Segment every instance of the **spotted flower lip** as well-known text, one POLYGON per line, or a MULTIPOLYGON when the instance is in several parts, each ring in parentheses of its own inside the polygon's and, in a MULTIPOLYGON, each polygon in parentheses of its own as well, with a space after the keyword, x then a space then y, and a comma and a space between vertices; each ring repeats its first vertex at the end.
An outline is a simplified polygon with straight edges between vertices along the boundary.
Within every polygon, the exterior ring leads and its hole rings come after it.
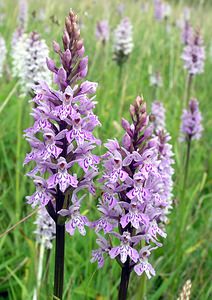
POLYGON ((57 221, 58 214, 64 214, 62 219, 65 224, 67 232, 72 235, 78 230, 82 236, 86 234, 85 226, 91 226, 86 216, 80 214, 81 202, 77 197, 78 192, 87 194, 87 191, 95 195, 95 188, 93 180, 98 175, 98 165, 101 159, 91 152, 102 142, 96 138, 93 133, 94 129, 101 124, 93 111, 96 103, 94 100, 97 87, 97 83, 85 80, 88 67, 88 59, 84 54, 84 45, 78 29, 77 16, 71 11, 66 19, 63 37, 63 49, 55 41, 53 44, 53 49, 60 58, 60 66, 48 57, 46 61, 46 66, 53 75, 57 88, 52 88, 47 80, 41 80, 33 89, 35 95, 31 102, 35 105, 32 111, 34 123, 30 128, 26 129, 24 135, 26 139, 30 144, 31 150, 26 156, 24 164, 33 163, 34 167, 27 175, 33 179, 36 187, 35 193, 31 196, 27 197, 28 203, 34 206, 38 205, 45 206, 53 219, 57 221))
POLYGON ((70 235, 74 235, 76 228, 80 233, 80 234, 84 236, 86 233, 85 226, 88 226, 89 224, 87 217, 80 214, 80 204, 83 199, 85 196, 85 195, 79 199, 77 197, 75 193, 72 198, 72 205, 68 208, 70 209, 61 209, 58 213, 59 215, 68 217, 68 221, 66 223, 66 230, 70 235))
POLYGON ((103 173, 100 179, 102 194, 99 200, 98 209, 101 217, 92 224, 96 232, 103 233, 110 246, 100 247, 92 252, 92 262, 97 261, 99 269, 103 266, 105 257, 109 255, 110 258, 118 260, 123 267, 128 264, 131 271, 134 270, 139 276, 145 272, 148 278, 156 274, 148 259, 152 251, 162 246, 159 238, 166 238, 166 233, 163 229, 168 208, 170 208, 170 204, 172 195, 172 184, 171 177, 173 173, 171 168, 172 160, 171 148, 167 144, 169 137, 166 132, 155 131, 152 124, 148 124, 149 120, 146 110, 146 105, 141 97, 137 97, 133 105, 130 106, 130 112, 132 120, 132 125, 125 119, 122 120, 122 126, 125 131, 124 137, 127 133, 127 140, 122 138, 122 145, 116 140, 109 140, 105 145, 107 152, 102 156, 103 162, 103 173), (148 246, 141 247, 141 240, 148 246))
POLYGON ((120 255, 120 259, 122 263, 125 263, 127 261, 127 257, 131 258, 133 262, 137 263, 139 256, 137 250, 130 246, 131 238, 131 237, 129 232, 124 232, 122 236, 119 236, 120 242, 121 240, 120 246, 114 247, 109 251, 109 254, 112 259, 113 259, 119 255, 120 255))

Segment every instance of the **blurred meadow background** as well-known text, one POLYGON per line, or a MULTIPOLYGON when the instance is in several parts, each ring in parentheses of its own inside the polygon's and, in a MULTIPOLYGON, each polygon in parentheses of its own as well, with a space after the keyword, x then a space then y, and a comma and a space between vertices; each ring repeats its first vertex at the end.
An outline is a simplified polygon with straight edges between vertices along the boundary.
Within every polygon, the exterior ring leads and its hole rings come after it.
MULTIPOLYGON (((37 1, 28 1, 28 21, 27 32, 37 31, 50 47, 50 58, 55 56, 52 50, 52 41, 55 40, 60 43, 65 17, 71 7, 78 14, 81 26, 81 32, 85 45, 85 51, 89 58, 89 71, 87 79, 99 83, 96 99, 98 103, 95 112, 99 117, 103 127, 98 128, 97 134, 105 143, 108 138, 119 138, 124 134, 120 124, 122 116, 129 120, 129 106, 139 94, 144 96, 149 113, 154 99, 154 90, 149 79, 152 72, 159 71, 163 80, 163 85, 158 89, 157 97, 166 107, 166 126, 171 135, 175 161, 174 190, 174 205, 166 228, 168 236, 164 241, 164 246, 152 255, 151 260, 156 270, 156 276, 147 282, 147 300, 176 299, 187 279, 192 281, 191 299, 206 300, 212 299, 212 200, 212 71, 212 37, 211 33, 212 1, 169 1, 172 8, 170 16, 165 20, 159 22, 154 18, 153 1, 79 0, 39 0, 37 1), (186 145, 179 142, 180 119, 186 87, 187 73, 183 67, 181 33, 180 23, 183 19, 183 11, 188 6, 190 13, 190 22, 195 28, 199 28, 204 39, 206 58, 204 73, 196 76, 192 88, 191 95, 199 100, 204 130, 201 140, 192 142, 187 191, 181 200, 186 145), (133 26, 133 36, 134 48, 131 55, 124 65, 121 76, 117 65, 113 60, 113 30, 124 16, 128 16, 133 26), (110 39, 104 46, 95 37, 96 23, 103 19, 108 20, 110 28, 110 39)), ((33 193, 34 187, 28 177, 24 176, 27 170, 23 165, 24 156, 29 150, 29 146, 23 137, 23 130, 31 124, 29 97, 21 97, 19 81, 11 76, 11 51, 15 44, 11 45, 12 36, 17 26, 17 17, 19 9, 18 0, 0 0, 0 34, 6 41, 7 54, 0 83, 0 118, 1 122, 0 139, 0 282, 0 299, 33 299, 38 261, 38 247, 35 236, 35 213, 29 216, 34 211, 26 202, 25 197, 33 193), (29 215, 25 222, 18 223, 29 215), (14 224, 14 229, 6 232, 14 224)), ((108 259, 103 269, 98 270, 96 264, 90 264, 91 251, 96 248, 94 232, 88 229, 86 237, 81 237, 78 233, 73 237, 66 235, 64 299, 94 299, 99 300, 116 299, 120 273, 119 265, 108 259)), ((52 290, 53 278, 53 268, 51 263, 49 274, 49 285, 43 279, 38 299, 48 299, 47 292, 52 290)), ((133 274, 130 282, 129 299, 141 299, 138 292, 142 280, 133 274)), ((97 199, 89 197, 84 213, 91 218, 95 220, 97 199)), ((50 254, 50 261, 54 262, 54 247, 51 252, 45 252, 45 258, 50 254)))

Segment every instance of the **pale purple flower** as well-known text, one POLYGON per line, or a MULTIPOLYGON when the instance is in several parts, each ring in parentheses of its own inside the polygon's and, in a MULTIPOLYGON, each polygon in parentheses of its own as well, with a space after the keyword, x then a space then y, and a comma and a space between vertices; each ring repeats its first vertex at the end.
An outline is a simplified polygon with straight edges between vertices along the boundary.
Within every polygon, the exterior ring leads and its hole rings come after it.
POLYGON ((199 104, 197 100, 195 99, 191 99, 193 100, 190 100, 188 109, 184 109, 182 114, 181 121, 181 135, 180 140, 183 141, 194 140, 198 140, 201 138, 203 129, 202 122, 202 115, 199 109, 199 104))
POLYGON ((154 16, 156 20, 161 21, 162 21, 164 16, 163 15, 163 4, 162 0, 154 0, 154 16))
POLYGON ((25 30, 27 26, 28 20, 28 5, 27 0, 19 0, 19 4, 18 21, 19 27, 24 29, 25 30))
POLYGON ((135 263, 138 261, 139 255, 137 251, 137 250, 130 246, 132 241, 130 233, 126 231, 121 235, 116 234, 120 241, 120 245, 116 247, 111 248, 111 249, 109 252, 110 257, 113 259, 120 255, 120 259, 123 264, 126 262, 128 255, 130 259, 131 258, 134 263, 135 263))
POLYGON ((189 7, 184 7, 183 12, 183 17, 185 21, 189 21, 190 19, 191 12, 189 7))
POLYGON ((114 40, 113 51, 114 59, 117 63, 118 65, 122 65, 127 59, 131 53, 133 49, 134 45, 133 42, 132 29, 132 25, 129 19, 127 17, 123 19, 122 20, 115 30, 114 33, 114 40))
MULTIPOLYGON (((149 278, 155 274, 153 269, 148 261, 143 259, 139 254, 144 248, 139 246, 141 241, 149 245, 152 243, 157 247, 150 249, 153 250, 163 245, 159 241, 159 237, 165 238, 166 234, 162 227, 164 227, 165 216, 171 200, 171 182, 168 192, 164 185, 169 183, 169 179, 172 174, 171 163, 172 165, 172 158, 171 149, 166 145, 167 139, 161 140, 163 136, 156 136, 153 132, 153 125, 148 125, 149 119, 147 115, 145 102, 138 96, 135 103, 129 107, 132 120, 132 125, 125 119, 122 120, 122 126, 125 131, 121 146, 117 140, 109 140, 105 145, 108 151, 102 156, 103 160, 103 174, 100 180, 103 192, 99 202, 98 209, 101 214, 100 218, 92 224, 96 232, 103 232, 108 243, 104 252, 104 256, 109 255, 112 259, 116 258, 122 266, 129 266, 129 273, 134 269, 140 276, 144 271, 149 278)), ((95 250, 95 256, 91 261, 98 261, 100 268, 103 264, 103 248, 95 250)))
POLYGON ((142 248, 140 252, 139 253, 139 261, 137 265, 135 265, 134 270, 138 276, 140 276, 145 272, 149 280, 152 276, 155 276, 155 271, 151 264, 148 262, 148 258, 150 255, 152 250, 156 249, 154 248, 151 249, 150 246, 148 246, 143 248, 142 248))
POLYGON ((96 30, 96 38, 104 44, 109 40, 110 32, 109 25, 107 20, 103 20, 98 22, 97 21, 96 30))
POLYGON ((0 61, 0 77, 2 77, 3 73, 3 69, 6 57, 7 51, 6 44, 4 39, 0 34, 0 54, 1 52, 0 61))
MULTIPOLYGON (((71 166, 65 161, 67 160, 63 157, 59 157, 58 161, 57 159, 57 163, 56 170, 57 168, 57 173, 49 177, 47 181, 49 190, 50 189, 53 188, 55 188, 58 184, 60 189, 62 192, 65 192, 67 188, 71 186, 76 188, 78 184, 78 181, 75 175, 70 175, 68 172, 68 168, 71 166)), ((54 168, 54 166, 51 167, 54 168)))
POLYGON ((199 32, 200 31, 197 31, 193 33, 192 37, 189 38, 188 43, 184 48, 183 52, 182 57, 184 63, 184 67, 188 72, 190 75, 194 75, 198 74, 203 73, 204 69, 205 55, 205 49, 203 44, 203 40, 199 32))
POLYGON ((193 36, 194 32, 193 34, 193 29, 191 25, 190 25, 188 21, 185 21, 182 28, 181 38, 184 45, 188 45, 190 42, 191 41, 192 41, 193 36))
POLYGON ((93 110, 95 108, 94 95, 98 84, 92 82, 83 80, 87 72, 88 58, 84 56, 84 45, 79 33, 76 15, 71 11, 66 19, 65 28, 63 36, 63 51, 55 41, 53 44, 54 51, 59 55, 61 65, 57 66, 55 62, 49 58, 47 60, 48 69, 53 73, 55 82, 57 88, 52 88, 47 81, 40 81, 34 88, 35 97, 33 99, 34 107, 32 113, 34 120, 34 124, 25 131, 25 136, 31 147, 31 151, 26 156, 24 163, 34 162, 34 167, 27 175, 33 178, 36 188, 35 193, 31 196, 27 197, 28 201, 32 206, 41 205, 46 207, 48 212, 56 223, 59 214, 67 232, 72 236, 77 229, 82 236, 86 234, 85 227, 90 225, 88 218, 80 213, 81 202, 84 197, 78 199, 77 193, 89 192, 95 194, 95 189, 93 181, 98 172, 99 157, 92 153, 92 151, 100 141, 94 137, 93 132, 96 127, 100 125, 98 118, 94 115, 93 110))
POLYGON ((35 193, 33 195, 29 196, 26 197, 27 201, 27 203, 32 205, 33 208, 37 205, 42 207, 47 205, 49 201, 53 201, 54 199, 53 195, 52 194, 48 189, 48 186, 46 180, 40 177, 36 176, 34 176, 34 182, 36 189, 35 193))
POLYGON ((154 101, 152 104, 152 108, 151 111, 152 113, 151 118, 152 123, 153 121, 154 129, 156 130, 161 129, 165 129, 165 109, 163 103, 158 101, 154 101))
POLYGON ((72 200, 72 205, 68 208, 70 209, 62 209, 57 213, 61 215, 61 216, 65 216, 68 217, 68 222, 67 220, 65 227, 66 227, 66 231, 72 236, 77 228, 81 235, 86 235, 85 225, 86 226, 90 225, 89 224, 87 217, 80 214, 80 206, 81 202, 85 195, 80 199, 78 200, 77 196, 74 194, 73 193, 72 200))
POLYGON ((99 247, 98 249, 92 251, 92 257, 90 261, 92 263, 93 263, 97 261, 98 265, 98 268, 102 268, 104 265, 105 254, 109 252, 109 248, 110 248, 108 241, 103 237, 99 235, 98 235, 96 242, 99 247))
POLYGON ((45 248, 50 249, 52 248, 52 241, 54 240, 56 232, 56 228, 55 223, 48 213, 45 207, 41 207, 38 211, 37 217, 35 223, 37 226, 36 225, 36 230, 33 232, 36 234, 36 238, 37 242, 43 245, 44 245, 45 248))
POLYGON ((169 133, 164 130, 156 130, 156 134, 158 141, 158 145, 157 145, 160 157, 160 163, 158 166, 158 170, 162 179, 159 187, 157 186, 156 185, 156 189, 158 189, 158 194, 156 198, 155 199, 155 205, 159 207, 163 205, 164 209, 163 214, 161 214, 160 218, 165 224, 168 220, 167 216, 172 208, 173 194, 173 178, 174 170, 172 165, 174 164, 174 160, 173 158, 174 154, 170 142, 171 137, 170 137, 169 133))
POLYGON ((117 6, 117 12, 122 16, 124 14, 125 8, 125 4, 123 3, 119 3, 117 6))
POLYGON ((157 146, 159 153, 160 162, 158 166, 158 171, 160 175, 161 179, 160 184, 155 183, 155 190, 158 192, 155 195, 155 206, 158 207, 163 206, 164 210, 159 219, 165 223, 168 221, 167 216, 172 208, 172 203, 173 193, 172 195, 173 187, 173 181, 172 177, 174 173, 174 170, 172 166, 174 163, 172 147, 170 143, 171 138, 169 134, 166 130, 165 119, 165 108, 161 102, 156 101, 152 103, 152 113, 150 119, 154 126, 154 131, 157 143, 157 146))
POLYGON ((154 13, 155 19, 159 21, 163 21, 163 20, 168 18, 171 14, 172 9, 171 8, 170 4, 167 3, 162 1, 163 0, 154 0, 154 13))

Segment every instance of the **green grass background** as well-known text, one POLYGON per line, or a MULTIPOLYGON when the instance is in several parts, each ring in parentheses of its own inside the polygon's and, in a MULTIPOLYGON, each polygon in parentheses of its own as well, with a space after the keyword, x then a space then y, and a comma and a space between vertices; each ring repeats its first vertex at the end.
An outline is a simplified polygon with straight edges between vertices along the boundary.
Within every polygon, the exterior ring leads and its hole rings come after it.
MULTIPOLYGON (((29 22, 27 31, 37 30, 47 41, 50 48, 52 40, 61 41, 64 18, 71 7, 77 12, 83 25, 80 33, 84 39, 86 53, 89 57, 89 71, 87 79, 99 83, 96 112, 102 124, 97 133, 104 142, 109 138, 120 138, 123 132, 120 126, 121 115, 129 119, 128 108, 137 95, 143 94, 150 112, 153 91, 149 84, 149 68, 160 70, 164 83, 158 94, 158 99, 164 103, 167 113, 167 127, 172 137, 172 142, 175 155, 175 186, 174 193, 175 203, 167 229, 168 236, 164 243, 164 247, 156 251, 151 259, 157 273, 156 277, 147 282, 147 300, 165 299, 169 300, 176 299, 187 278, 192 280, 192 292, 191 299, 206 300, 212 299, 212 248, 212 238, 211 234, 212 224, 212 170, 212 138, 212 54, 210 53, 212 8, 211 1, 173 1, 173 13, 170 20, 171 32, 167 34, 164 23, 154 21, 151 0, 148 13, 143 13, 140 8, 143 1, 123 1, 125 8, 124 15, 129 16, 133 25, 134 51, 124 67, 121 79, 116 65, 112 60, 112 37, 104 49, 95 39, 95 25, 98 20, 109 19, 112 32, 121 19, 115 7, 120 2, 113 0, 102 1, 76 0, 42 0, 38 1, 29 1, 29 22), (191 95, 199 99, 203 116, 204 132, 201 141, 192 143, 191 156, 187 190, 182 200, 182 186, 185 145, 178 142, 180 118, 186 83, 186 76, 180 56, 182 51, 179 29, 174 25, 181 15, 183 7, 191 3, 191 23, 200 28, 205 40, 206 50, 206 61, 204 74, 196 76, 191 95), (32 17, 32 11, 45 10, 46 17, 43 22, 32 17), (59 25, 51 23, 50 16, 54 16, 58 19, 59 25)), ((30 149, 23 137, 23 131, 32 121, 29 116, 30 108, 27 98, 21 98, 17 81, 11 78, 7 70, 0 81, 0 234, 33 211, 25 202, 25 196, 33 192, 34 188, 29 178, 24 176, 27 170, 22 167, 25 154, 30 149)), ((96 264, 89 264, 91 252, 95 247, 95 234, 88 229, 84 238, 77 234, 73 237, 66 235, 65 273, 65 299, 94 299, 99 300, 116 299, 120 270, 115 261, 107 260, 104 268, 98 271, 96 264)), ((32 299, 35 283, 38 252, 33 232, 35 228, 35 214, 25 222, 16 226, 14 230, 0 238, 0 299, 32 299)), ((18 11, 17 0, 1 0, 2 6, 1 11, 6 14, 6 19, 0 26, 0 33, 5 39, 8 47, 7 68, 11 67, 10 51, 12 34, 17 26, 16 19, 18 11)), ((138 292, 142 280, 132 274, 129 290, 129 299, 141 299, 138 292)), ((91 219, 96 218, 96 200, 88 196, 85 209, 91 219)), ((49 283, 49 300, 51 296, 53 280, 54 253, 52 253, 49 283)), ((46 293, 47 287, 44 283, 40 292, 39 299, 47 299, 46 293)))

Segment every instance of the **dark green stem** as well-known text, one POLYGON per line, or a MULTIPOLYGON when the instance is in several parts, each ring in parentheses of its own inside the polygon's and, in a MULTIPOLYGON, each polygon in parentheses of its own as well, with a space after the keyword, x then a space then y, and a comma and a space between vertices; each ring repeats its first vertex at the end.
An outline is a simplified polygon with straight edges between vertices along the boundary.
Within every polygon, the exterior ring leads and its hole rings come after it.
POLYGON ((56 224, 56 240, 55 259, 55 264, 54 283, 54 295, 53 299, 58 299, 62 300, 63 295, 63 291, 64 271, 64 259, 65 239, 65 225, 60 225, 56 224))
POLYGON ((153 86, 153 97, 152 95, 153 99, 152 98, 153 101, 158 100, 157 97, 157 93, 158 89, 157 85, 155 86, 153 86))
POLYGON ((187 85, 186 94, 185 105, 187 106, 189 102, 191 91, 192 83, 193 75, 191 74, 188 75, 187 85))
POLYGON ((122 268, 121 279, 120 283, 119 288, 118 300, 126 300, 127 298, 127 294, 129 281, 130 277, 130 273, 129 258, 128 258, 126 262, 122 268))
POLYGON ((120 99, 119 102, 117 102, 118 105, 117 110, 118 111, 115 110, 116 116, 117 116, 117 111, 119 112, 118 114, 119 118, 122 116, 123 104, 122 102, 123 98, 122 100, 123 84, 123 63, 121 63, 120 65, 119 63, 118 69, 119 67, 118 74, 118 98, 120 99))
MULTIPOLYGON (((63 291, 64 271, 64 262, 65 242, 65 226, 64 221, 60 223, 60 219, 58 214, 57 213, 56 220, 56 238, 55 259, 55 263, 54 284, 54 294, 53 299, 57 299, 62 300, 63 295, 63 291)), ((58 186, 57 186, 56 207, 56 213, 62 209, 63 208, 64 200, 65 199, 64 195, 60 190, 58 186)))
POLYGON ((191 139, 189 136, 187 143, 187 147, 186 158, 185 166, 184 181, 183 188, 183 192, 184 194, 187 184, 187 180, 189 168, 190 151, 191 145, 191 139))

